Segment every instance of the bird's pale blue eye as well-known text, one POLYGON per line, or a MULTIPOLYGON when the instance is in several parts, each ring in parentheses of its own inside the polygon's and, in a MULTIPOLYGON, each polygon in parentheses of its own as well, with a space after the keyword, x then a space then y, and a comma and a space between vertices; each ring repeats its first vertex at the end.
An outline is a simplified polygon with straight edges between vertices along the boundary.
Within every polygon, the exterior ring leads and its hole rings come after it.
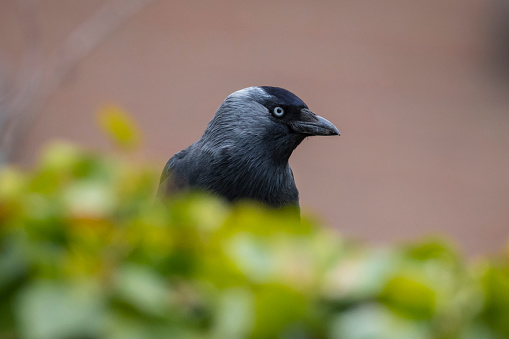
POLYGON ((284 109, 280 107, 275 107, 273 110, 273 112, 274 116, 278 117, 282 117, 284 114, 284 109))

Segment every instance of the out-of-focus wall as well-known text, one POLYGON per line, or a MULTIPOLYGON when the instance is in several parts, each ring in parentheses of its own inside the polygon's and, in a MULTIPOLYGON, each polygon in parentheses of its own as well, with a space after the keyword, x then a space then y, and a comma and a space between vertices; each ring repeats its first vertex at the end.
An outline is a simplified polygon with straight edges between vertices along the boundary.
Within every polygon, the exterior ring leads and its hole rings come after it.
MULTIPOLYGON (((111 151, 111 147, 96 126, 96 111, 103 104, 113 102, 125 107, 139 123, 144 134, 144 157, 160 162, 161 169, 169 157, 198 139, 220 103, 231 92, 251 85, 270 85, 284 87, 296 93, 316 112, 335 123, 343 135, 333 138, 316 137, 304 142, 293 154, 291 161, 301 195, 301 205, 347 235, 379 243, 402 240, 425 234, 446 233, 471 254, 499 251, 509 238, 509 76, 503 75, 504 59, 501 55, 509 43, 508 34, 504 36, 503 1, 469 0, 433 0, 418 2, 398 0, 368 1, 188 1, 162 1, 155 1, 123 24, 82 60, 59 89, 49 97, 16 157, 19 163, 32 164, 43 143, 56 138, 64 138, 93 148, 111 151)), ((42 40, 44 54, 48 56, 82 23, 108 1, 43 0, 38 2, 37 29, 42 40)), ((22 57, 26 51, 23 23, 14 0, 0 2, 0 73, 12 82, 22 70, 22 57)))

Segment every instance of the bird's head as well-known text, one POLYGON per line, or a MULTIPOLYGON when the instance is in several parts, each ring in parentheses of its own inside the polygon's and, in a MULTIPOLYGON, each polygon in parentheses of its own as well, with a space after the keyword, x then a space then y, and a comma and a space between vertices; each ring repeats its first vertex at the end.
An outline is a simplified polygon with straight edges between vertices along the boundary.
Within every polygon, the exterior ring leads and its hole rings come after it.
POLYGON ((265 86, 249 87, 230 94, 221 105, 207 128, 204 136, 209 136, 216 141, 224 141, 238 144, 252 144, 263 145, 275 151, 277 156, 288 159, 294 149, 308 136, 317 136, 340 135, 338 129, 328 120, 313 113, 303 101, 294 94, 282 88, 265 86))

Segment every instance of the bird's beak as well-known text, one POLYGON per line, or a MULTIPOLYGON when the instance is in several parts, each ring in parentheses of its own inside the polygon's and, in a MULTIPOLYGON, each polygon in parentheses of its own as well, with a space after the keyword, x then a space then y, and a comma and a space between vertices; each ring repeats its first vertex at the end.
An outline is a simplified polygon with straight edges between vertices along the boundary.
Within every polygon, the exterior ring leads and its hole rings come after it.
POLYGON ((316 136, 341 135, 336 127, 330 122, 324 118, 315 114, 308 109, 305 108, 301 110, 301 115, 299 119, 291 123, 290 126, 294 132, 311 136, 315 135, 316 136))

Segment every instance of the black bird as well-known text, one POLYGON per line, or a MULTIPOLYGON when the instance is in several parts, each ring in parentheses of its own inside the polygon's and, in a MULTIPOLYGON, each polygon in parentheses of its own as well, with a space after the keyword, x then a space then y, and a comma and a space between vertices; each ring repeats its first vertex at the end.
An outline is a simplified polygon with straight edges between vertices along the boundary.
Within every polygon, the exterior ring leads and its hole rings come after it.
POLYGON ((208 191, 223 197, 229 201, 248 199, 258 201, 273 207, 280 207, 286 205, 299 205, 299 196, 288 160, 294 150, 306 137, 316 135, 339 135, 337 128, 327 120, 313 113, 304 102, 292 93, 282 88, 263 86, 246 88, 233 93, 225 99, 208 125, 201 139, 173 156, 167 163, 162 173, 159 187, 158 196, 165 196, 188 189, 208 191))

